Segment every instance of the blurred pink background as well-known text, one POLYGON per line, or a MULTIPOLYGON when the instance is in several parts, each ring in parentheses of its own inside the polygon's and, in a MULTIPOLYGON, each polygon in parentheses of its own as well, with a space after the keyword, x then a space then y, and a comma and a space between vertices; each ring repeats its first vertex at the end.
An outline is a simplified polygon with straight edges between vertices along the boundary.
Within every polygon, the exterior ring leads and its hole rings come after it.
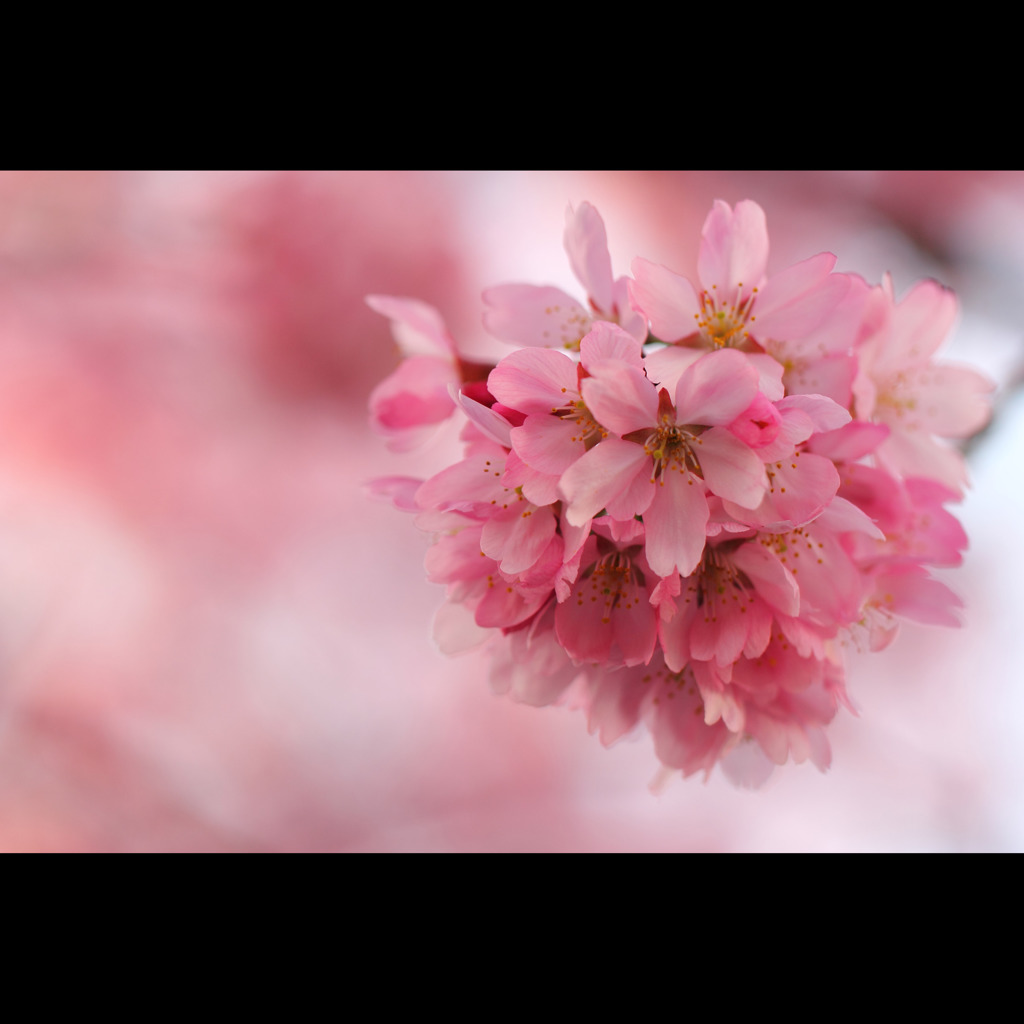
POLYGON ((657 173, 479 172, 0 173, 0 851, 976 851, 1024 849, 1024 630, 1020 629, 1024 559, 1024 397, 1015 388, 1024 367, 1024 174, 1013 172, 657 173), (363 305, 368 292, 413 296, 437 306, 467 352, 504 352, 480 328, 481 289, 514 280, 576 288, 561 243, 565 206, 589 199, 605 217, 616 275, 638 254, 692 274, 701 224, 713 200, 755 199, 767 210, 773 268, 825 250, 874 283, 890 269, 898 295, 927 275, 958 291, 963 316, 945 357, 980 367, 999 383, 996 420, 969 452, 973 489, 956 512, 972 539, 964 567, 942 576, 967 602, 961 631, 908 626, 892 649, 854 662, 848 685, 861 717, 841 713, 832 725, 833 769, 786 766, 760 791, 735 790, 724 778, 674 780, 657 796, 647 790, 659 767, 645 734, 605 750, 575 711, 523 707, 489 693, 484 655, 447 659, 433 649, 429 625, 443 592, 424 580, 426 541, 407 516, 366 496, 361 485, 376 474, 436 472, 453 452, 450 436, 424 452, 396 457, 366 427, 366 396, 399 360, 387 322, 363 305))

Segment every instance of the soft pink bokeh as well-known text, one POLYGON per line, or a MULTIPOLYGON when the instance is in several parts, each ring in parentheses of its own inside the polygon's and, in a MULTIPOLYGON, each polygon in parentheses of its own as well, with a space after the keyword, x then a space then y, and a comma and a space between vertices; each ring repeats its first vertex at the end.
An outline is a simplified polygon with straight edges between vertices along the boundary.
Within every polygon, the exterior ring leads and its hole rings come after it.
POLYGON ((1018 305, 1024 271, 1024 175, 1003 173, 378 173, 2 173, 0 178, 0 850, 448 851, 489 850, 1003 850, 1024 848, 1022 733, 1024 642, 1019 623, 1024 405, 1008 387, 1024 362, 1024 322, 1018 305), (566 204, 590 200, 604 216, 616 276, 638 255, 692 275, 700 226, 713 200, 755 199, 767 210, 773 266, 827 250, 873 282, 890 269, 898 295, 929 274, 957 290, 965 312, 948 356, 982 369, 1004 386, 995 422, 968 456, 973 487, 958 512, 972 542, 963 567, 942 576, 965 600, 967 626, 957 631, 908 626, 893 648, 853 663, 848 686, 862 716, 839 715, 832 727, 833 769, 783 768, 761 792, 738 791, 723 779, 673 781, 657 796, 647 789, 658 767, 647 735, 605 750, 572 710, 529 708, 489 693, 483 655, 446 659, 430 644, 430 620, 442 597, 421 569, 427 542, 407 517, 363 492, 369 477, 441 469, 454 449, 444 436, 428 452, 396 455, 367 427, 367 395, 399 362, 387 321, 363 304, 365 294, 411 295, 438 307, 465 352, 494 351, 480 324, 483 288, 515 280, 576 288, 561 242, 566 204))

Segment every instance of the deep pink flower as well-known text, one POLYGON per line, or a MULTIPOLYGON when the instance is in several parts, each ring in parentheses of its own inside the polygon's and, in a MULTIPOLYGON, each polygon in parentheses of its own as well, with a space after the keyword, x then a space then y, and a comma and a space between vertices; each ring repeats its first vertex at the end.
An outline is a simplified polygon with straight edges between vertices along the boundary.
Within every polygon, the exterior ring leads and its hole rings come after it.
POLYGON ((580 572, 566 600, 559 604, 555 612, 555 627, 559 641, 568 654, 578 663, 592 663, 609 667, 644 664, 651 659, 657 640, 657 614, 650 601, 653 578, 640 545, 624 547, 593 533, 584 546, 580 563, 580 572))
POLYGON ((770 638, 774 612, 793 617, 799 612, 800 595, 797 583, 768 544, 762 544, 756 538, 746 541, 729 540, 719 545, 707 545, 700 564, 693 574, 683 580, 674 615, 661 621, 660 634, 667 665, 676 672, 692 661, 714 661, 726 672, 741 654, 756 656, 762 653, 770 638))

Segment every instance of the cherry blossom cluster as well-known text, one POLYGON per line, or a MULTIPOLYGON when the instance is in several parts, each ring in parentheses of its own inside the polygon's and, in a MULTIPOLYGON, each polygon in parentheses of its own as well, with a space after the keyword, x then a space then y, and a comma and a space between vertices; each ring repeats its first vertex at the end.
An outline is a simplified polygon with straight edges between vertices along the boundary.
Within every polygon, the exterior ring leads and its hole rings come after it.
POLYGON ((845 683, 848 649, 879 650, 893 641, 901 620, 956 626, 960 599, 929 570, 960 564, 967 536, 946 506, 960 499, 967 481, 963 457, 954 443, 985 425, 991 385, 980 373, 934 360, 958 313, 955 295, 932 280, 919 283, 898 301, 888 277, 877 286, 835 269, 836 257, 825 252, 769 276, 765 212, 754 202, 717 202, 702 227, 696 282, 639 257, 629 277, 614 278, 603 220, 587 202, 567 211, 564 244, 585 299, 552 287, 510 283, 484 291, 484 328, 513 349, 493 367, 465 360, 435 309, 412 300, 371 295, 369 305, 391 320, 405 360, 370 396, 371 420, 395 450, 409 450, 452 415, 462 416, 462 459, 425 480, 389 476, 373 483, 433 537, 425 570, 448 594, 434 624, 435 641, 446 654, 490 644, 492 688, 534 706, 562 702, 585 709, 590 729, 608 745, 645 722, 663 766, 707 776, 718 761, 737 783, 758 784, 775 765, 810 760, 824 771, 831 759, 825 730, 841 704, 852 710, 845 683))

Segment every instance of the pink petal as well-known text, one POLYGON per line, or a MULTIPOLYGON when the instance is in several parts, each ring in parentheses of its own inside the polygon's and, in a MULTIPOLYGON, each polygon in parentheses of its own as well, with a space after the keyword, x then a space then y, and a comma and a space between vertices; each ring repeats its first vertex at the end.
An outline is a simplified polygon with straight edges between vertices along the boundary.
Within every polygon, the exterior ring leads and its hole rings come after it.
POLYGON ((608 430, 621 436, 646 427, 654 427, 658 417, 658 391, 641 371, 632 367, 619 365, 613 368, 605 368, 596 375, 583 380, 580 386, 583 399, 588 409, 597 421, 608 430))
POLYGON ((628 542, 638 530, 642 532, 642 525, 635 520, 634 516, 644 514, 653 499, 655 491, 655 482, 646 470, 653 467, 650 462, 646 462, 644 467, 645 471, 637 473, 628 484, 607 500, 605 507, 609 517, 612 521, 609 525, 612 537, 619 542, 628 542))
POLYGON ((434 307, 414 299, 380 295, 369 295, 365 300, 369 307, 392 321, 392 332, 404 356, 429 356, 445 358, 450 363, 456 351, 455 344, 448 331, 440 314, 434 307))
POLYGON ((484 327, 495 337, 501 340, 521 345, 554 348, 576 349, 580 340, 589 331, 592 318, 590 312, 562 290, 554 287, 523 284, 508 284, 490 288, 483 292, 483 300, 488 307, 483 316, 484 327))
POLYGON ((546 415, 532 415, 527 418, 523 425, 511 431, 512 446, 521 459, 532 468, 543 473, 561 476, 586 450, 579 425, 572 421, 546 415))
POLYGON ((974 370, 947 364, 933 365, 907 371, 902 375, 906 392, 912 399, 913 405, 898 425, 903 429, 918 429, 947 438, 967 438, 987 423, 991 415, 990 395, 995 386, 993 382, 974 370))
POLYGON ((852 394, 852 386, 857 370, 857 362, 854 356, 842 352, 816 359, 800 361, 785 373, 786 390, 791 394, 817 394, 829 397, 845 408, 850 405, 852 394))
POLYGON ((750 294, 753 288, 759 286, 763 278, 768 256, 768 237, 764 210, 750 199, 739 202, 733 211, 724 201, 716 200, 704 224, 698 260, 698 276, 703 287, 709 290, 713 288, 730 299, 742 283, 742 289, 737 293, 740 299, 750 294))
POLYGON ((646 318, 642 313, 635 309, 631 301, 629 289, 631 282, 628 277, 623 276, 616 280, 614 286, 614 318, 624 330, 642 344, 647 340, 648 331, 646 318))
POLYGON ((669 471, 663 474, 655 488, 653 500, 644 515, 646 538, 646 556, 654 573, 663 577, 677 571, 683 576, 689 576, 698 565, 704 549, 709 511, 701 481, 690 473, 669 471))
POLYGON ((658 618, 655 608, 651 604, 645 587, 634 584, 633 588, 625 593, 611 615, 615 641, 625 666, 635 666, 649 662, 657 644, 658 618))
POLYGON ((553 409, 563 407, 575 399, 578 393, 576 361, 561 352, 544 349, 520 349, 504 357, 490 373, 487 383, 488 390, 500 402, 523 413, 550 413, 553 409))
POLYGON ((945 585, 929 576, 922 568, 914 566, 902 571, 897 570, 879 575, 877 582, 878 593, 883 606, 896 613, 919 623, 957 627, 962 625, 954 610, 964 607, 962 600, 945 585))
POLYGON ((782 564, 776 554, 768 548, 756 542, 742 544, 732 555, 733 564, 747 575, 759 595, 773 608, 786 615, 795 616, 800 612, 800 592, 795 580, 782 564))
POLYGON ((862 532, 877 540, 885 540, 885 535, 865 512, 856 505, 844 498, 837 495, 829 504, 815 521, 816 524, 836 533, 851 532, 862 532))
POLYGON ((777 401, 785 396, 786 390, 783 380, 785 369, 781 363, 768 353, 747 353, 746 358, 757 370, 759 375, 758 386, 760 391, 771 401, 777 401))
POLYGON ((875 363, 875 372, 880 373, 925 364, 951 332, 958 310, 958 301, 954 293, 933 280, 920 281, 892 310, 887 343, 875 363))
POLYGON ((758 389, 758 373, 742 353, 734 349, 724 349, 707 353, 684 372, 677 385, 675 399, 678 423, 725 426, 742 413, 752 402, 758 389))
POLYGON ((757 454, 728 430, 716 427, 704 432, 698 439, 695 447, 705 481, 711 493, 746 508, 756 508, 761 502, 768 486, 768 482, 763 464, 757 454))
POLYGON ((607 321, 601 320, 595 322, 590 332, 582 341, 580 347, 581 364, 588 372, 593 373, 601 363, 608 362, 624 363, 639 370, 643 367, 642 347, 637 339, 620 327, 607 321))
POLYGON ((680 770, 687 776, 701 770, 710 771, 731 739, 730 734, 722 723, 708 728, 701 712, 702 696, 691 681, 669 679, 662 683, 659 679, 649 707, 658 712, 650 717, 649 724, 657 757, 663 764, 680 770), (656 706, 652 701, 656 695, 658 702, 656 706))
POLYGON ((714 661, 723 666, 732 664, 742 654, 749 632, 749 614, 741 613, 734 604, 720 603, 713 610, 707 606, 697 611, 690 634, 690 654, 693 659, 701 661, 714 661))
POLYGON ((658 389, 667 388, 670 394, 674 394, 683 373, 699 359, 707 354, 705 350, 680 346, 670 345, 656 350, 644 358, 644 366, 648 378, 658 389))
POLYGON ((449 385, 449 391, 451 396, 475 426, 487 437, 505 448, 511 448, 510 433, 513 425, 495 410, 471 399, 466 394, 459 392, 456 385, 449 385))
POLYGON ((374 388, 369 399, 371 421, 377 430, 387 434, 396 433, 424 426, 438 424, 452 414, 454 406, 448 387, 457 379, 452 363, 429 356, 418 356, 403 360, 392 374, 374 388))
POLYGON ((960 451, 921 431, 910 432, 893 429, 889 437, 877 450, 877 455, 887 468, 893 469, 900 475, 930 477, 959 493, 966 487, 968 479, 965 460, 960 451))
POLYGON ((485 555, 498 561, 501 571, 511 576, 516 576, 525 572, 538 561, 554 535, 556 523, 550 507, 539 509, 523 499, 511 504, 486 522, 482 530, 480 546, 485 555))
POLYGON ((611 312, 614 302, 612 268, 604 222, 595 208, 589 202, 582 202, 578 210, 574 212, 571 205, 567 208, 564 244, 574 274, 584 287, 598 309, 604 312, 611 312))
POLYGON ((635 569, 630 567, 624 572, 599 564, 590 573, 577 581, 566 601, 558 605, 555 612, 555 625, 559 640, 573 659, 580 662, 624 664, 628 666, 642 664, 650 659, 657 641, 657 614, 648 599, 646 589, 637 583, 635 569))
POLYGON ((750 331, 759 338, 802 338, 823 324, 850 291, 851 281, 846 275, 829 273, 837 258, 829 253, 822 253, 788 268, 779 274, 772 276, 759 293, 754 306, 750 331))
POLYGON ((855 461, 875 450, 889 435, 890 431, 886 425, 867 423, 858 419, 837 430, 820 434, 812 439, 809 444, 809 449, 836 462, 855 461))
POLYGON ((749 510, 738 503, 727 500, 725 504, 726 511, 739 521, 773 532, 783 532, 813 520, 835 496, 840 482, 839 474, 830 460, 804 451, 766 466, 770 476, 769 489, 760 505, 754 510, 749 510))
MULTIPOLYGON (((666 663, 673 672, 680 672, 690 660, 689 645, 689 636, 695 616, 700 613, 692 596, 678 604, 678 609, 671 618, 662 618, 659 624, 659 636, 666 663)), ((678 574, 669 574, 679 580, 678 574)))
POLYGON ((587 727, 591 734, 597 733, 602 744, 609 746, 638 726, 641 705, 648 690, 633 672, 593 670, 588 676, 588 690, 587 727))
POLYGON ((609 437, 600 443, 573 464, 562 476, 559 487, 563 499, 567 504, 563 514, 572 525, 579 526, 596 515, 620 492, 629 488, 634 478, 640 473, 649 474, 651 461, 641 445, 609 437))
POLYGON ((839 429, 851 422, 851 415, 847 410, 828 397, 818 394, 798 394, 788 396, 777 403, 777 408, 781 412, 791 409, 799 409, 810 418, 815 433, 821 433, 839 429))
POLYGON ((424 509, 456 510, 478 515, 490 514, 492 504, 508 501, 508 494, 515 494, 506 488, 502 480, 505 467, 505 455, 499 448, 489 447, 478 453, 448 467, 424 482, 416 493, 415 499, 418 507, 424 509))
POLYGON ((750 619, 748 637, 743 653, 746 658, 758 658, 763 654, 771 639, 771 635, 775 620, 773 613, 766 601, 754 601, 749 604, 747 614, 750 619))
POLYGON ((697 330, 695 317, 700 315, 700 303, 692 284, 685 278, 662 266, 638 257, 633 260, 632 269, 634 280, 629 283, 629 296, 634 307, 641 311, 650 323, 651 330, 655 337, 664 341, 675 341, 693 334, 697 330))

